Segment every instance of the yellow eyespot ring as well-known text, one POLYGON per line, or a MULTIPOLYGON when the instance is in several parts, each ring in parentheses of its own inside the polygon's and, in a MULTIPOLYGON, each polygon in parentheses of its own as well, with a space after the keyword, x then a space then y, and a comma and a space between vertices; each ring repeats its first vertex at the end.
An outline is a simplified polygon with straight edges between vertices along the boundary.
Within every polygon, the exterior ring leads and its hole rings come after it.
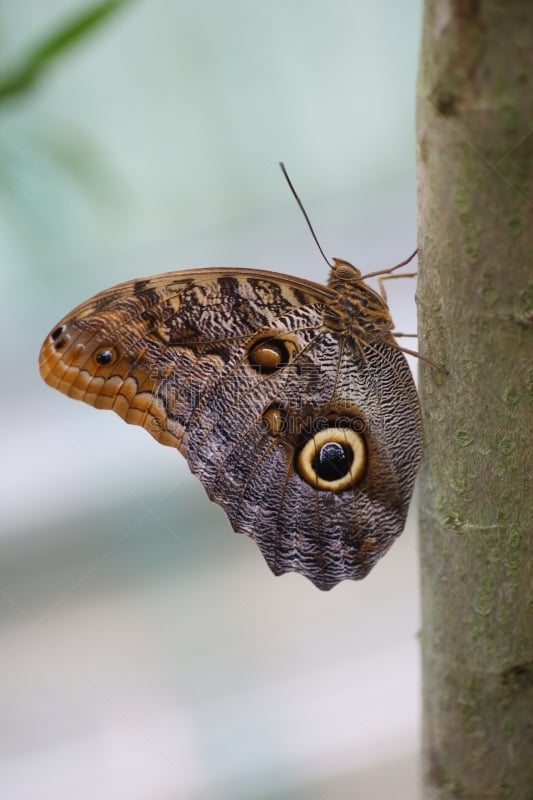
POLYGON ((335 492, 341 492, 356 485, 364 475, 367 462, 367 454, 364 440, 361 435, 350 428, 338 427, 329 427, 317 431, 300 449, 296 458, 296 470, 302 479, 317 489, 335 492))

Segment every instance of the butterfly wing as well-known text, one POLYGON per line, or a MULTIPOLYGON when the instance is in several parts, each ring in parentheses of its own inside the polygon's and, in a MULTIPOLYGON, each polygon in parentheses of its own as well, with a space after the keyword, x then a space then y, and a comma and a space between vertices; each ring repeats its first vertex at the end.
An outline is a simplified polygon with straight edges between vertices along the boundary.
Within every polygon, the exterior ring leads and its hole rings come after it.
POLYGON ((223 506, 235 531, 254 537, 274 574, 300 571, 321 589, 328 589, 345 578, 363 578, 403 528, 420 455, 420 422, 415 388, 403 354, 383 341, 362 342, 331 329, 323 321, 331 296, 331 289, 267 271, 210 269, 173 273, 123 284, 100 294, 78 307, 55 327, 40 351, 41 376, 59 391, 98 407, 114 410, 128 422, 145 427, 159 442, 179 448, 213 500, 223 506), (321 453, 334 454, 320 467, 321 453))

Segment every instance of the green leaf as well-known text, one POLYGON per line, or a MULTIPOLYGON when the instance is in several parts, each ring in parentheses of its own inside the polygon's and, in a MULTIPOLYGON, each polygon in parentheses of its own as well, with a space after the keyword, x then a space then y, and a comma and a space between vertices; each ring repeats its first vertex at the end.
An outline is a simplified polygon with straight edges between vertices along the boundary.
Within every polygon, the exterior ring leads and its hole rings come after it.
POLYGON ((0 77, 0 101, 31 89, 53 62, 59 58, 70 48, 75 45, 122 7, 128 4, 131 0, 109 0, 105 2, 99 2, 83 10, 78 14, 62 24, 34 46, 21 61, 21 63, 5 75, 0 77))

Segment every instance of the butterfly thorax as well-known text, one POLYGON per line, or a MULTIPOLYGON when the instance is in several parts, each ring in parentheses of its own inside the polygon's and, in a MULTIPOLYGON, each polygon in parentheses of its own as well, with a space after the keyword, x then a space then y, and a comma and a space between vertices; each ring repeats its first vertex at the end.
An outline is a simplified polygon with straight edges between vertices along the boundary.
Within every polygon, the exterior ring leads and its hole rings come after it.
POLYGON ((373 337, 382 338, 388 335, 394 326, 392 318, 385 300, 365 283, 360 271, 352 265, 339 259, 334 259, 334 265, 331 269, 327 285, 336 292, 336 296, 332 301, 325 316, 325 324, 348 335, 363 337, 373 337))

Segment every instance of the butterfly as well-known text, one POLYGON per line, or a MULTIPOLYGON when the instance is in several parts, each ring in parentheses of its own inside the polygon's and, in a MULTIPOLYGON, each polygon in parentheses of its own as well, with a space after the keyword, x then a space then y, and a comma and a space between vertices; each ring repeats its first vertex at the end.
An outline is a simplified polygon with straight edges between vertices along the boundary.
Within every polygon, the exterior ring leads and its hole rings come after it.
POLYGON ((51 387, 97 408, 112 409, 127 422, 144 427, 159 443, 179 449, 213 501, 223 507, 234 530, 254 539, 275 576, 296 570, 325 591, 345 579, 363 579, 403 530, 422 450, 422 427, 417 393, 407 361, 393 334, 393 322, 385 298, 369 286, 358 269, 342 259, 333 260, 327 285, 270 271, 240 268, 213 268, 179 271, 122 283, 82 303, 55 326, 42 346, 39 363, 41 375, 51 387))

